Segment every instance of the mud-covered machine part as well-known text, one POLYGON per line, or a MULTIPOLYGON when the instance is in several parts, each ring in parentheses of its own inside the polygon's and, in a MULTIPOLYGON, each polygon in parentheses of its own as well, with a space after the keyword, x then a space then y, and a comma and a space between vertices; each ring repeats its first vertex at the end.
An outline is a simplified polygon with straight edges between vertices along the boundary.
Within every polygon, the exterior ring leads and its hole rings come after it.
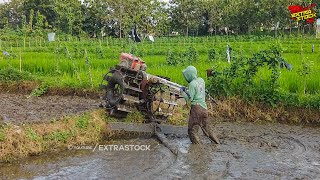
POLYGON ((102 105, 109 111, 110 115, 117 117, 126 117, 128 113, 132 112, 136 108, 145 115, 149 121, 161 120, 165 120, 172 115, 177 104, 177 100, 181 98, 180 91, 181 86, 180 85, 170 81, 170 79, 163 77, 151 75, 146 73, 146 65, 144 61, 139 58, 127 53, 122 53, 120 56, 120 60, 119 64, 111 68, 108 73, 104 75, 102 82, 100 85, 100 97, 103 103, 102 105))

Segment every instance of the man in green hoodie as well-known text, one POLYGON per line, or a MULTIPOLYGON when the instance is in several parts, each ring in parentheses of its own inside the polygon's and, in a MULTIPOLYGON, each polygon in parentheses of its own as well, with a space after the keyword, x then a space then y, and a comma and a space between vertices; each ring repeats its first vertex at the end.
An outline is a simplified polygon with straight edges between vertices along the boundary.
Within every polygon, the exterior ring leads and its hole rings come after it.
POLYGON ((214 133, 210 128, 208 122, 208 116, 207 105, 205 99, 206 94, 205 89, 205 83, 203 79, 197 76, 197 69, 193 66, 189 66, 182 71, 183 75, 185 79, 189 84, 188 91, 185 87, 181 88, 181 93, 187 102, 190 101, 191 103, 191 107, 188 125, 188 131, 189 137, 192 143, 196 144, 200 144, 201 142, 197 134, 199 127, 200 126, 206 136, 210 138, 214 143, 220 144, 220 143, 217 137, 214 133))

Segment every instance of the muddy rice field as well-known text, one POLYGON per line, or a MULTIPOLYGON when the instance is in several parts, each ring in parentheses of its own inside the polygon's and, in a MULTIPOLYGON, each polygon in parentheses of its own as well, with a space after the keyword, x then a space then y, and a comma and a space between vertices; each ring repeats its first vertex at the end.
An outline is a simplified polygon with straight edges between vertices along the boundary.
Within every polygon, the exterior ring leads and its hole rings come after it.
MULTIPOLYGON (((220 145, 213 144, 203 136, 203 145, 192 145, 188 137, 167 136, 168 140, 171 145, 178 147, 179 152, 176 156, 166 147, 154 138, 137 138, 126 140, 104 141, 99 144, 90 144, 85 147, 71 147, 65 151, 57 153, 49 153, 31 157, 14 162, 0 165, 0 179, 320 179, 320 133, 319 128, 302 127, 279 124, 260 124, 240 122, 217 122, 215 129, 221 141, 220 145), (111 143, 115 145, 149 145, 150 151, 118 151, 102 148, 111 143)), ((23 96, 8 94, 1 94, 0 113, 4 120, 14 122, 47 120, 53 118, 57 118, 61 115, 79 113, 90 109, 98 108, 99 101, 77 97, 68 97, 54 96, 38 98, 27 98, 23 96)))
POLYGON ((4 93, 0 93, 0 121, 4 122, 19 123, 27 122, 48 121, 61 118, 64 116, 72 114, 79 114, 89 110, 99 108, 100 99, 93 99, 74 96, 53 96, 35 97, 31 97, 27 95, 16 94, 4 93))

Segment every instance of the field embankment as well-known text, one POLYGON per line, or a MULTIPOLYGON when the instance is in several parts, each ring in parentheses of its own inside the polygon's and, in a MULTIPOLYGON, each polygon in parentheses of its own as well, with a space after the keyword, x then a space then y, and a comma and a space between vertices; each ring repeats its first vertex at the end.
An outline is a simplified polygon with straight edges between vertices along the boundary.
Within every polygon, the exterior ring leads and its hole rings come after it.
POLYGON ((269 106, 259 103, 248 103, 241 99, 237 98, 228 98, 226 99, 222 99, 219 101, 219 105, 215 105, 210 112, 211 116, 217 119, 221 119, 235 121, 246 121, 262 123, 274 123, 293 124, 297 125, 320 126, 320 111, 316 109, 310 108, 288 107, 280 104, 276 107, 269 106))
POLYGON ((38 154, 48 151, 53 151, 61 149, 67 149, 71 145, 80 145, 97 143, 109 132, 108 130, 106 118, 105 114, 103 110, 95 110, 78 116, 74 115, 60 118, 59 120, 50 122, 26 123, 18 125, 11 124, 1 125, 0 128, 0 161, 10 161, 15 159, 38 154))

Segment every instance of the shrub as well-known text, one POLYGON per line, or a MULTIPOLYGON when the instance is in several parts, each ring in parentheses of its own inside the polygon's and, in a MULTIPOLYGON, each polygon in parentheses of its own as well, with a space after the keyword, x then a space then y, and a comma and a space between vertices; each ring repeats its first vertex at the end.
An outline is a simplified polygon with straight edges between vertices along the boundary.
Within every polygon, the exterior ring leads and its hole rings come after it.
POLYGON ((10 67, 2 69, 0 71, 0 81, 16 81, 27 80, 31 80, 33 79, 30 73, 22 71, 21 73, 19 70, 18 70, 14 68, 10 67))
POLYGON ((178 63, 178 59, 177 55, 174 51, 170 50, 170 52, 169 50, 166 56, 166 61, 168 65, 171 65, 176 66, 178 63))
POLYGON ((197 61, 199 58, 199 54, 195 48, 193 47, 189 47, 186 51, 184 55, 185 59, 185 62, 189 64, 190 65, 197 61))
POLYGON ((210 61, 208 62, 215 60, 216 56, 216 54, 215 49, 211 48, 213 49, 210 49, 208 53, 208 57, 207 61, 210 61))
POLYGON ((48 85, 43 83, 41 85, 36 88, 31 92, 31 96, 34 96, 39 97, 45 94, 46 92, 47 94, 48 89, 48 85))
POLYGON ((274 106, 279 102, 280 98, 280 92, 279 94, 280 87, 277 81, 280 75, 280 65, 285 61, 282 56, 278 47, 273 46, 269 49, 260 51, 256 53, 250 58, 240 58, 234 57, 231 66, 219 71, 219 67, 214 67, 215 71, 213 75, 210 79, 208 88, 213 94, 223 96, 239 96, 249 101, 257 100, 268 104, 274 106), (266 74, 262 77, 257 77, 258 71, 261 69, 267 69, 268 74, 266 74))
POLYGON ((199 58, 199 54, 195 48, 194 47, 190 47, 184 52, 177 53, 172 50, 169 50, 166 57, 166 61, 168 65, 173 65, 175 66, 179 64, 186 65, 186 64, 190 65, 197 61, 199 58))

